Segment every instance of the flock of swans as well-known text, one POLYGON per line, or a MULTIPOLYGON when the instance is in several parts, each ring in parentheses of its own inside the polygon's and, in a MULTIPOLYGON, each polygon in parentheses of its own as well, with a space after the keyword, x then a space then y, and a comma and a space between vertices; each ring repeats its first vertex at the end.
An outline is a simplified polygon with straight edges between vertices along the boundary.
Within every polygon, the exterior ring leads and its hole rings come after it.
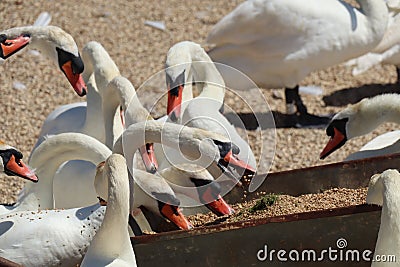
MULTIPOLYGON (((140 209, 145 208, 157 216, 167 219, 179 229, 189 229, 194 228, 182 212, 180 198, 183 196, 208 208, 219 216, 235 212, 222 197, 221 189, 215 179, 223 175, 235 183, 246 173, 255 173, 256 161, 247 143, 243 141, 237 145, 228 138, 234 131, 232 125, 228 134, 216 126, 201 127, 201 123, 207 124, 207 119, 202 118, 198 124, 183 126, 173 119, 155 120, 141 104, 130 81, 121 75, 118 68, 102 45, 94 41, 87 43, 83 49, 81 58, 72 36, 55 26, 38 27, 30 26, 10 29, 1 33, 4 59, 28 45, 36 48, 57 63, 79 96, 87 95, 87 101, 62 106, 53 111, 44 122, 38 139, 29 157, 29 167, 21 161, 22 155, 15 149, 6 145, 1 154, 4 172, 10 175, 17 175, 35 182, 26 184, 14 205, 0 205, 0 255, 25 266, 70 266, 78 264, 85 266, 135 266, 135 258, 129 237, 136 233, 153 230, 140 209), (172 165, 162 153, 163 146, 153 146, 155 142, 170 147, 170 151, 178 158, 181 152, 184 156, 172 165), (137 155, 142 158, 146 171, 138 169, 137 155), (105 200, 107 207, 102 206, 98 199, 105 200), (133 217, 134 224, 128 225, 129 217, 133 217)), ((219 109, 223 101, 225 90, 205 84, 199 97, 193 100, 193 105, 207 96, 218 102, 215 111, 219 109)), ((193 64, 187 68, 187 73, 192 69, 197 73, 189 79, 206 80, 218 74, 216 68, 208 73, 208 67, 193 64)), ((185 41, 185 53, 192 55, 201 54, 201 58, 194 57, 191 62, 207 58, 206 52, 197 44, 185 41)), ((190 113, 191 102, 182 112, 182 118, 192 119, 200 115, 190 113)), ((191 101, 183 98, 168 105, 168 109, 173 111, 183 102, 191 101)), ((185 60, 171 53, 167 58, 177 62, 185 60)), ((217 119, 229 124, 221 114, 217 119)), ((176 75, 173 68, 170 76, 176 75)), ((219 76, 217 82, 224 83, 219 76)))
MULTIPOLYGON (((331 138, 319 156, 324 159, 352 138, 366 134, 386 121, 399 122, 400 108, 400 96, 396 94, 379 95, 348 107, 330 118, 309 114, 299 95, 299 83, 311 72, 344 62, 355 67, 353 72, 357 74, 379 63, 400 65, 398 58, 399 41, 397 37, 400 5, 396 0, 359 0, 359 9, 338 0, 326 0, 322 10, 320 1, 312 0, 305 5, 301 0, 249 0, 241 4, 213 27, 206 41, 214 46, 208 53, 198 44, 188 41, 179 42, 171 47, 166 55, 166 90, 168 97, 166 116, 155 120, 142 105, 131 82, 121 74, 117 66, 102 45, 95 41, 88 42, 82 49, 82 58, 73 37, 56 26, 30 26, 13 28, 0 32, 0 59, 5 60, 27 46, 38 50, 56 64, 79 96, 86 96, 86 102, 79 102, 58 107, 44 121, 37 141, 30 154, 27 165, 22 162, 22 154, 15 148, 0 142, 1 171, 8 175, 18 176, 28 180, 14 205, 0 205, 0 256, 27 266, 136 266, 135 255, 129 237, 153 229, 140 209, 145 208, 161 218, 168 220, 179 229, 193 229, 186 216, 192 211, 180 208, 184 202, 193 203, 210 210, 219 216, 235 212, 224 199, 217 178, 221 178, 236 184, 243 175, 256 173, 257 161, 247 141, 242 138, 220 111, 224 104, 225 86, 245 91, 253 86, 214 62, 224 63, 241 71, 260 87, 271 88, 284 87, 288 114, 296 116, 299 125, 327 123, 326 134, 331 138), (200 90, 199 96, 193 97, 193 83, 200 90), (145 170, 139 169, 141 159, 145 170)), ((388 170, 371 178, 366 203, 382 205, 382 219, 375 253, 399 255, 399 222, 397 216, 399 173, 395 170, 388 170)), ((400 131, 394 131, 378 137, 344 160, 351 160, 399 152, 400 131)))

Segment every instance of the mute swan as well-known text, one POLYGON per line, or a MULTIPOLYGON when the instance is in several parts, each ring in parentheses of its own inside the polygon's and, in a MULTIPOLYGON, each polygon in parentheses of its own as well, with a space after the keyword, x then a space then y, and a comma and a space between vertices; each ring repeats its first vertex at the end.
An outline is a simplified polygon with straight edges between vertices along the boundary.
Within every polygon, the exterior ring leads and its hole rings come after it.
POLYGON ((20 151, 13 147, 5 144, 4 142, 0 141, 0 172, 2 172, 9 176, 17 176, 30 181, 37 183, 38 182, 38 178, 34 171, 27 165, 22 162, 23 155, 20 151))
MULTIPOLYGON (((166 61, 166 77, 168 92, 168 107, 167 111, 170 118, 175 121, 180 118, 183 125, 194 127, 211 131, 227 136, 240 150, 238 156, 254 169, 256 169, 257 164, 253 153, 248 143, 239 135, 234 127, 219 111, 224 102, 225 90, 225 83, 214 64, 201 46, 193 42, 184 41, 176 44, 169 49, 166 61), (191 91, 183 96, 187 82, 185 82, 191 79, 202 84, 201 92, 198 97, 191 99, 185 99, 185 97, 190 97, 191 91), (187 73, 193 73, 191 77, 186 77, 187 73), (185 108, 178 107, 185 102, 185 108)), ((162 163, 171 164, 164 159, 160 165, 161 169, 165 167, 162 163)), ((182 158, 175 163, 181 163, 186 161, 182 158)), ((170 153, 167 149, 166 156, 170 153)))
POLYGON ((136 266, 136 261, 135 256, 128 231, 129 201, 129 188, 128 173, 125 158, 121 155, 117 154, 113 154, 106 160, 105 167, 105 172, 108 178, 108 190, 107 207, 101 227, 92 240, 88 250, 80 266, 84 267, 113 266, 136 266))
POLYGON ((79 53, 78 48, 72 36, 67 33, 60 28, 55 26, 27 26, 23 27, 16 27, 0 32, 0 57, 4 60, 13 54, 24 48, 28 43, 31 48, 36 49, 56 63, 64 74, 75 91, 80 96, 84 96, 87 92, 86 85, 81 75, 84 69, 84 65, 79 53))
MULTIPOLYGON (((297 114, 299 125, 327 123, 326 118, 315 117, 309 114, 298 93, 298 85, 309 73, 343 62, 371 51, 381 41, 386 29, 388 18, 388 11, 384 1, 368 0, 356 0, 361 9, 355 8, 345 2, 337 0, 327 0, 321 7, 321 2, 317 0, 306 1, 300 0, 250 0, 240 4, 234 10, 219 21, 211 30, 207 38, 208 43, 215 46, 208 52, 213 61, 226 64, 241 71, 247 75, 259 86, 265 88, 277 88, 284 87, 288 114, 297 114)), ((225 69, 220 70, 227 85, 232 88, 244 90, 251 89, 240 78, 225 69)))
POLYGON ((398 76, 398 83, 400 80, 400 69, 399 71, 400 63, 400 19, 399 8, 398 4, 393 6, 393 3, 387 2, 389 10, 389 17, 388 26, 384 35, 380 43, 373 50, 366 54, 354 59, 349 60, 346 65, 350 66, 354 66, 352 72, 353 75, 358 75, 366 71, 372 67, 379 64, 388 64, 395 65, 398 76))
MULTIPOLYGON (((36 168, 36 172, 41 179, 40 183, 34 185, 30 184, 26 184, 16 203, 12 206, 0 206, 0 214, 4 214, 17 211, 54 209, 53 184, 53 179, 57 170, 62 163, 69 160, 78 159, 85 160, 97 164, 105 160, 111 153, 108 148, 97 140, 87 135, 76 133, 63 133, 51 137, 44 141, 32 154, 29 163, 32 167, 36 168)), ((74 181, 75 177, 70 177, 74 185, 74 190, 69 192, 65 191, 63 192, 71 203, 83 207, 78 203, 90 203, 86 205, 91 205, 97 202, 97 195, 93 187, 94 175, 89 179, 86 169, 82 169, 81 174, 83 178, 78 181, 74 181)))
MULTIPOLYGON (((377 259, 377 255, 384 256, 393 255, 396 259, 400 259, 400 247, 399 243, 400 237, 400 219, 398 216, 398 212, 400 208, 400 200, 399 196, 400 184, 400 174, 397 170, 389 169, 380 174, 376 174, 371 177, 369 184, 366 200, 367 203, 382 206, 381 221, 373 259, 377 259)), ((371 267, 397 265, 393 263, 389 264, 386 262, 373 261, 371 267)))
MULTIPOLYGON (((357 103, 344 109, 333 117, 326 130, 326 134, 331 137, 320 155, 321 160, 325 158, 345 144, 347 140, 355 137, 364 135, 370 132, 376 128, 381 124, 385 122, 391 122, 400 123, 400 96, 397 94, 382 94, 368 99, 364 99, 357 103)), ((382 148, 382 144, 380 144, 378 148, 382 148)), ((393 142, 389 140, 388 145, 393 142)))

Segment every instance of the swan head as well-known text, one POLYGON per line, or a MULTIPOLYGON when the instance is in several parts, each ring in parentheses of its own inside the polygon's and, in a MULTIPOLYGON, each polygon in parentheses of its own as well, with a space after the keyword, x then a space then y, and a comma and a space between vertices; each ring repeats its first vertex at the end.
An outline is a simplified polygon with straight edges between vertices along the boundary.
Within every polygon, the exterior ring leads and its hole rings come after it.
POLYGON ((215 181, 213 176, 203 167, 197 165, 182 163, 160 171, 160 175, 170 182, 171 186, 175 192, 183 194, 193 199, 206 206, 210 210, 218 216, 229 215, 234 213, 234 211, 224 200, 221 195, 221 186, 215 181))
POLYGON ((28 35, 21 35, 13 38, 9 38, 4 34, 0 34, 0 57, 4 60, 21 50, 27 45, 29 44, 30 40, 30 36, 28 35))
POLYGON ((393 206, 398 200, 392 198, 397 196, 393 195, 398 193, 400 189, 400 174, 398 170, 394 169, 388 169, 380 174, 376 174, 372 176, 369 183, 366 201, 369 204, 373 204, 383 206, 384 199, 385 197, 386 202, 391 202, 393 206))
POLYGON ((170 186, 162 177, 146 172, 139 170, 135 170, 133 175, 134 179, 134 185, 133 208, 137 207, 144 208, 159 216, 169 220, 179 228, 183 230, 193 229, 192 225, 183 214, 179 207, 181 203, 170 186))
POLYGON ((18 176, 36 183, 38 182, 38 178, 32 169, 22 161, 23 155, 22 153, 13 147, 3 144, 5 143, 0 143, 0 171, 1 171, 10 176, 18 176))
POLYGON ((231 142, 226 142, 214 139, 213 141, 214 145, 218 148, 219 154, 219 158, 217 162, 217 166, 223 173, 232 178, 236 180, 239 176, 240 177, 248 175, 253 176, 256 172, 256 170, 244 161, 239 158, 238 155, 241 152, 238 146, 231 142))
POLYGON ((382 206, 383 204, 383 185, 382 181, 383 177, 387 175, 389 173, 383 173, 381 174, 376 174, 371 177, 369 182, 367 196, 365 201, 369 204, 373 204, 382 206))
POLYGON ((346 108, 338 113, 333 117, 326 130, 326 134, 331 138, 319 156, 322 160, 345 144, 349 139, 367 134, 377 127, 385 121, 390 121, 397 120, 398 108, 398 95, 394 94, 383 94, 370 98, 366 98, 357 103, 346 108))
POLYGON ((60 69, 64 74, 75 91, 80 96, 84 96, 87 92, 87 87, 81 75, 84 69, 84 65, 79 53, 77 45, 73 37, 60 28, 55 26, 27 26, 21 27, 11 28, 0 33, 0 37, 2 53, 2 58, 4 59, 8 57, 22 49, 29 43, 33 48, 37 48, 45 55, 57 63, 60 69))

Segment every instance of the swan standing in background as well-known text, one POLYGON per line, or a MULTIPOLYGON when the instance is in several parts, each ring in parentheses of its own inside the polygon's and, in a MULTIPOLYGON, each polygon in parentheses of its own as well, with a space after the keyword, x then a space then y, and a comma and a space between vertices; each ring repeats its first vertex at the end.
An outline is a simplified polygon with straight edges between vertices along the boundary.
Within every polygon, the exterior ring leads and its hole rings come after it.
MULTIPOLYGON (((344 109, 333 117, 326 130, 326 134, 330 137, 330 139, 323 150, 320 155, 321 160, 325 158, 345 144, 349 139, 367 134, 385 122, 389 122, 400 123, 400 95, 396 94, 383 94, 370 98, 361 100, 361 101, 344 109)), ((383 142, 382 138, 376 143, 377 147, 375 148, 372 145, 368 146, 370 156, 374 155, 373 150, 377 148, 376 156, 383 155, 381 149, 394 143, 393 134, 387 140, 383 142)), ((386 151, 391 151, 388 147, 386 151)))
POLYGON ((400 13, 400 6, 398 1, 387 1, 389 12, 389 17, 388 26, 384 36, 378 46, 368 53, 357 58, 349 60, 346 64, 348 66, 354 66, 352 72, 353 75, 358 75, 377 65, 382 64, 390 64, 396 66, 397 76, 397 82, 400 82, 400 13))
POLYGON ((116 154, 112 154, 106 161, 104 171, 108 181, 108 188, 107 207, 101 227, 91 242, 88 250, 80 266, 84 267, 113 266, 125 266, 130 267, 137 266, 135 256, 128 231, 129 201, 130 194, 129 189, 128 173, 125 159, 122 155, 116 154))
POLYGON ((19 211, 35 211, 55 208, 54 198, 64 198, 65 202, 76 207, 91 205, 97 202, 97 195, 93 187, 94 177, 87 177, 85 169, 81 170, 81 176, 73 177, 65 177, 65 183, 69 182, 73 184, 74 190, 70 192, 63 191, 61 196, 56 196, 53 192, 53 181, 56 171, 63 162, 75 159, 80 159, 92 162, 93 164, 97 164, 105 160, 111 153, 108 148, 97 140, 87 135, 76 133, 64 133, 50 137, 44 141, 32 154, 29 163, 32 167, 36 168, 36 172, 41 179, 40 183, 34 184, 26 184, 20 194, 16 203, 12 206, 0 206, 0 214, 4 214, 19 211))
MULTIPOLYGON (((166 77, 168 92, 168 101, 167 114, 172 121, 176 121, 181 117, 181 124, 188 126, 212 131, 228 137, 241 150, 238 154, 240 158, 246 162, 255 170, 257 165, 254 155, 248 143, 239 135, 234 127, 219 111, 224 102, 225 92, 225 83, 216 67, 202 47, 196 43, 185 41, 176 44, 169 49, 166 61, 166 77), (201 92, 197 97, 192 99, 190 87, 188 93, 184 94, 188 81, 190 84, 193 79, 197 84, 201 85, 201 92)), ((183 163, 187 161, 183 158, 178 159, 179 154, 172 156, 175 158, 173 163, 183 163)), ((168 160, 162 160, 160 164, 160 169, 170 166, 168 160)), ((174 152, 167 148, 166 155, 168 156, 174 152)))
MULTIPOLYGON (((380 174, 376 174, 372 176, 369 183, 366 201, 367 203, 382 206, 381 221, 373 259, 377 259, 377 255, 382 256, 393 255, 396 259, 400 259, 400 220, 399 216, 400 204, 400 174, 397 170, 389 169, 380 174)), ((399 264, 385 262, 373 261, 371 267, 386 266, 396 266, 399 264)))
POLYGON ((0 32, 0 57, 4 60, 13 54, 19 51, 29 44, 30 48, 39 50, 44 55, 56 63, 64 74, 75 91, 80 96, 84 96, 87 92, 86 85, 81 75, 84 69, 84 65, 79 53, 78 48, 72 36, 67 33, 60 28, 55 26, 26 26, 13 28, 0 32))
MULTIPOLYGON (((388 10, 384 0, 357 0, 360 10, 344 2, 337 0, 327 0, 322 4, 317 0, 304 1, 300 0, 250 0, 240 4, 234 10, 219 21, 212 29, 207 38, 207 42, 215 47, 208 52, 213 61, 226 64, 241 71, 247 75, 259 86, 265 88, 276 88, 285 87, 285 94, 288 114, 297 114, 299 125, 327 123, 327 118, 316 117, 309 114, 299 95, 298 84, 309 74, 314 71, 326 68, 364 54, 370 51, 379 44, 386 30, 388 18, 388 10)), ((247 90, 250 83, 244 83, 240 77, 222 68, 221 73, 227 85, 236 89, 247 90)))

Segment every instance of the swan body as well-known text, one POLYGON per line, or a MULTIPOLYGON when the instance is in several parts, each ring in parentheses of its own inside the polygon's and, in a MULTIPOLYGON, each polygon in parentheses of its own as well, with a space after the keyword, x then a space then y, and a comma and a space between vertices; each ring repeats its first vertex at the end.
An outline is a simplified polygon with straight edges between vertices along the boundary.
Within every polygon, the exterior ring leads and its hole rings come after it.
POLYGON ((364 99, 357 103, 346 108, 338 113, 333 117, 326 130, 327 135, 330 136, 330 139, 320 155, 320 158, 323 159, 346 143, 349 139, 367 134, 385 122, 389 122, 400 123, 400 96, 397 94, 383 94, 370 98, 364 99))
MULTIPOLYGON (((366 201, 367 203, 382 206, 381 221, 374 253, 374 260, 377 255, 393 255, 397 260, 400 256, 400 220, 399 216, 400 204, 400 198, 398 193, 400 189, 400 174, 397 170, 389 169, 382 173, 373 175, 370 180, 366 201)), ((394 265, 393 263, 389 264, 386 262, 373 261, 371 267, 394 265)))
MULTIPOLYGON (((267 88, 294 87, 312 71, 322 69, 345 61, 358 55, 365 54, 379 44, 386 30, 388 18, 388 11, 384 1, 368 0, 357 1, 362 9, 357 9, 341 1, 335 0, 325 1, 323 8, 317 0, 305 2, 301 0, 253 0, 243 2, 215 25, 207 37, 207 41, 216 47, 209 52, 211 58, 216 62, 223 63, 241 70, 260 86, 267 88)), ((240 82, 231 77, 223 77, 228 85, 238 89, 249 89, 240 87, 240 82)))
MULTIPOLYGON (((357 0, 360 10, 340 0, 332 0, 324 1, 323 7, 318 0, 305 1, 301 0, 250 0, 240 4, 231 12, 220 20, 211 30, 206 41, 214 46, 209 52, 211 59, 216 62, 225 64, 244 73, 258 86, 264 88, 280 88, 285 87, 285 94, 288 114, 300 114, 298 124, 303 125, 311 122, 317 124, 326 123, 324 118, 317 118, 309 115, 306 108, 299 95, 298 84, 311 72, 323 69, 362 55, 370 51, 379 44, 386 30, 388 18, 388 10, 384 1, 368 0, 357 0)), ((254 84, 250 82, 228 68, 219 68, 221 73, 228 87, 240 90, 246 90, 254 88, 254 84)))
POLYGON ((0 32, 0 40, 2 43, 0 46, 0 58, 5 59, 22 49, 29 44, 29 47, 40 51, 44 55, 57 64, 68 80, 78 95, 83 97, 87 92, 86 85, 81 75, 84 69, 84 65, 73 37, 60 28, 55 26, 27 26, 23 27, 17 27, 8 29, 0 32), (5 39, 18 40, 20 45, 15 45, 10 48, 6 45, 5 39), (9 49, 8 53, 5 55, 4 51, 9 49))
POLYGON ((0 256, 4 257, 12 261, 28 267, 45 266, 75 266, 80 263, 89 245, 90 241, 100 227, 104 216, 105 207, 96 204, 88 207, 60 210, 24 211, 17 211, 10 214, 5 214, 0 216, 0 252, 0 256))
POLYGON ((84 267, 111 266, 125 266, 129 267, 136 266, 136 261, 135 256, 128 231, 128 223, 130 190, 128 178, 128 172, 125 159, 122 155, 117 154, 113 154, 106 160, 105 167, 105 172, 108 177, 108 188, 107 207, 101 227, 91 242, 88 250, 80 266, 84 267))
MULTIPOLYGON (((170 67, 166 69, 167 83, 167 87, 171 88, 168 93, 168 115, 172 118, 181 118, 181 124, 188 126, 212 131, 228 137, 240 148, 239 157, 255 169, 257 165, 254 154, 246 141, 239 135, 234 127, 219 111, 224 102, 225 90, 225 83, 216 67, 202 47, 196 43, 185 41, 176 44, 170 48, 167 56, 166 65, 170 67), (179 86, 179 79, 184 81, 193 80, 201 86, 201 92, 198 97, 191 99, 191 88, 189 88, 190 94, 185 93, 187 82, 179 86), (179 88, 178 97, 174 91, 177 85, 179 88), (185 103, 183 108, 178 106, 185 103), (193 73, 190 77, 187 73, 193 73), (189 99, 185 99, 188 95, 189 99), (172 65, 173 63, 178 65, 172 65)), ((187 161, 175 153, 174 158, 178 158, 173 163, 183 163, 187 161)), ((162 160, 159 167, 162 169, 169 166, 170 162, 166 160, 162 160)), ((171 157, 172 151, 166 148, 166 153, 167 157, 171 157)))

